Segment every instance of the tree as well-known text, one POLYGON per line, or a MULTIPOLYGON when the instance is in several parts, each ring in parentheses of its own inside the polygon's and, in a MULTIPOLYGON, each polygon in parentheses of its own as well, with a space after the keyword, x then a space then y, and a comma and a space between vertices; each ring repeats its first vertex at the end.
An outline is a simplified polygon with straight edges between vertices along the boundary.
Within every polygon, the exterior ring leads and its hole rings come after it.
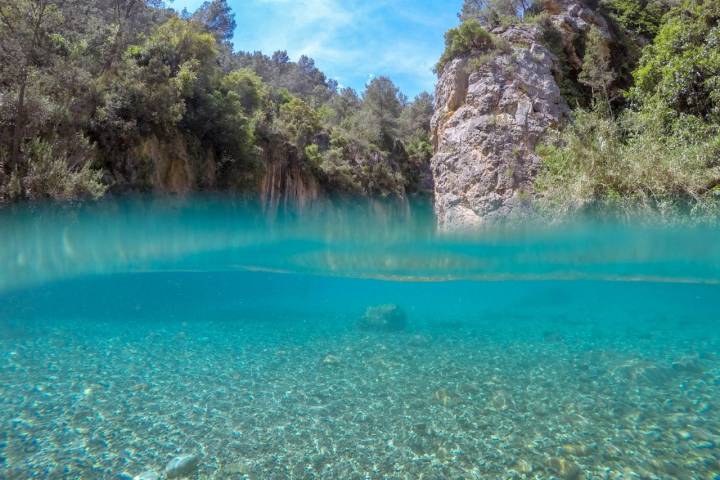
POLYGON ((717 41, 720 36, 720 4, 716 1, 703 1, 687 0, 678 8, 673 10, 668 14, 653 43, 644 50, 639 66, 634 73, 635 87, 631 90, 630 97, 639 106, 654 103, 661 103, 668 106, 677 112, 694 115, 715 122, 720 122, 720 49, 717 41))
POLYGON ((407 139, 419 133, 427 133, 430 129, 430 123, 433 113, 433 96, 427 92, 423 92, 416 96, 414 100, 406 105, 402 111, 399 122, 401 135, 403 139, 407 139))
POLYGON ((294 145, 302 152, 306 146, 310 144, 312 139, 321 129, 319 114, 309 105, 299 98, 293 96, 290 101, 280 106, 279 117, 280 127, 288 136, 294 145))
POLYGON ((119 108, 116 114, 136 120, 141 128, 157 133, 163 133, 178 125, 185 115, 188 105, 199 105, 193 98, 210 88, 210 84, 215 81, 220 72, 216 61, 218 53, 216 42, 212 34, 203 32, 195 25, 176 17, 174 17, 161 25, 140 45, 131 46, 127 49, 123 74, 116 82, 114 88, 115 94, 119 96, 116 103, 110 103, 109 108, 116 104, 119 108))
POLYGON ((611 66, 611 54, 608 42, 597 27, 593 26, 587 34, 585 52, 581 71, 578 77, 579 81, 590 88, 592 92, 593 100, 596 105, 608 105, 609 101, 609 88, 616 77, 611 66))
POLYGON ((370 140, 381 148, 391 150, 394 139, 398 137, 398 122, 405 100, 396 85, 387 77, 382 76, 373 79, 367 86, 363 95, 362 110, 367 114, 365 121, 370 124, 364 126, 370 133, 370 140))
POLYGON ((360 108, 361 100, 355 90, 346 86, 340 90, 337 94, 333 95, 326 105, 331 111, 329 118, 331 126, 339 126, 344 120, 348 118, 360 108))
POLYGON ((91 30, 96 27, 102 36, 107 29, 108 37, 102 41, 109 44, 102 49, 102 57, 101 62, 104 70, 111 70, 121 58, 122 54, 137 33, 146 30, 152 19, 148 18, 162 6, 162 0, 99 0, 87 3, 84 9, 79 8, 83 2, 73 2, 65 10, 67 14, 76 16, 78 23, 75 27, 87 37, 91 37, 99 32, 91 30), (101 20, 95 26, 92 20, 101 20))
POLYGON ((19 0, 11 2, 1 2, 0 7, 0 62, 3 66, 2 83, 7 86, 15 86, 15 111, 10 135, 9 170, 14 170, 19 167, 25 133, 27 117, 26 105, 28 85, 33 71, 53 63, 58 39, 57 31, 63 19, 58 6, 49 0, 19 0))
POLYGON ((637 34, 649 40, 655 37, 662 22, 662 17, 672 7, 676 0, 606 0, 605 4, 613 18, 614 18, 624 27, 628 30, 637 34))
POLYGON ((205 1, 195 12, 191 17, 191 20, 203 26, 206 31, 214 35, 218 43, 229 42, 232 40, 236 26, 235 16, 226 0, 213 0, 209 1, 205 1))
POLYGON ((470 20, 476 20, 486 27, 493 28, 500 25, 506 20, 521 19, 534 5, 534 0, 464 0, 463 6, 458 16, 464 22, 470 20))

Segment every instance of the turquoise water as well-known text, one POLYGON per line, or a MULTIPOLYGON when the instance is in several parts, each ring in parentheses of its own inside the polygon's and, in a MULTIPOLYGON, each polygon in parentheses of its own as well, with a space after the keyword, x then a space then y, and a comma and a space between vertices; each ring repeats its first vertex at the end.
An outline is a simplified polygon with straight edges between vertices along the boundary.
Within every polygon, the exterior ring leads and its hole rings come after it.
POLYGON ((143 199, 86 206, 15 208, 0 212, 0 478, 123 479, 155 472, 164 479, 166 466, 176 456, 196 455, 186 479, 254 479, 720 479, 720 231, 708 228, 659 228, 583 222, 569 227, 531 225, 460 235, 436 233, 429 206, 349 205, 270 214, 233 200, 206 198, 182 201, 143 199), (392 304, 404 312, 406 323, 393 331, 363 320, 368 308, 392 304))

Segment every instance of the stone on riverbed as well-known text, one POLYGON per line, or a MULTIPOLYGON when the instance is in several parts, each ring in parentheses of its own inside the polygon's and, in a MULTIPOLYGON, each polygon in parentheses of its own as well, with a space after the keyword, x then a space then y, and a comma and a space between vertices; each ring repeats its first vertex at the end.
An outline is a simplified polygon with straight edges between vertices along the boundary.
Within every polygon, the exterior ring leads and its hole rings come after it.
POLYGON ((198 455, 191 454, 189 455, 181 455, 174 458, 168 463, 165 469, 165 476, 169 479, 185 477, 189 476, 195 472, 198 466, 200 459, 198 455))
POLYGON ((141 473, 133 478, 133 480, 160 480, 160 475, 156 472, 152 470, 148 470, 141 473))
POLYGON ((368 307, 358 324, 359 328, 366 331, 387 332, 394 332, 403 331, 406 327, 406 316, 404 312, 399 306, 392 304, 381 305, 368 307))

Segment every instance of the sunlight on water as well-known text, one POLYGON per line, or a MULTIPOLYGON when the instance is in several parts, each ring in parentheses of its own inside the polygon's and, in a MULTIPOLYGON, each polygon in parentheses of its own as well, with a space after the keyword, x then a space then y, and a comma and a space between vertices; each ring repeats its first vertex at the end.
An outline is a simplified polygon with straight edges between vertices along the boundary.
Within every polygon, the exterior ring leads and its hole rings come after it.
POLYGON ((208 198, 187 200, 140 200, 74 207, 17 208, 0 213, 0 478, 103 479, 173 477, 177 472, 169 462, 184 465, 186 478, 325 478, 612 479, 720 479, 720 231, 707 228, 626 227, 590 222, 561 227, 526 225, 455 235, 436 233, 430 207, 372 203, 268 214, 239 201, 208 198))

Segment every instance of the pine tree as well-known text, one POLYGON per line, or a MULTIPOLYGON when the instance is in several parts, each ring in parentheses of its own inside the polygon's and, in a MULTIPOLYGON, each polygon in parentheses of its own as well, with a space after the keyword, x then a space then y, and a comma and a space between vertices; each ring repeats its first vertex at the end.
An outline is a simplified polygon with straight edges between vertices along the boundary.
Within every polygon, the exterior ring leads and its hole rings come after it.
POLYGON ((594 104, 598 107, 609 104, 609 87, 615 79, 615 74, 612 69, 611 64, 611 54, 609 46, 607 42, 598 28, 593 26, 588 33, 586 40, 586 48, 581 71, 578 77, 579 81, 591 89, 594 104))

